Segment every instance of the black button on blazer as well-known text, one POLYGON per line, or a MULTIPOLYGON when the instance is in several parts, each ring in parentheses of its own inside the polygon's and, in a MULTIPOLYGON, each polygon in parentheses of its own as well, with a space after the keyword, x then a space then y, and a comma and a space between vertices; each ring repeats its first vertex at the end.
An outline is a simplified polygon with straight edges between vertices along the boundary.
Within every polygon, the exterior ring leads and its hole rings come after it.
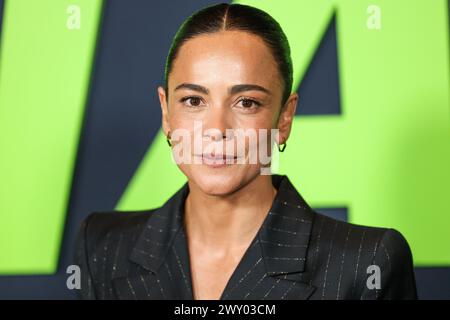
MULTIPOLYGON (((272 181, 278 191, 269 213, 230 278, 221 296, 221 300, 266 299, 417 299, 411 251, 404 237, 394 229, 367 227, 338 221, 320 214, 311 209, 285 175, 272 175, 272 181), (377 275, 372 266, 378 267, 379 284, 373 276, 377 275)), ((92 212, 82 223, 76 243, 75 262, 81 269, 81 287, 79 297, 85 299, 193 299, 187 240, 183 223, 184 201, 189 191, 187 183, 161 207, 153 210, 121 212, 92 212)))

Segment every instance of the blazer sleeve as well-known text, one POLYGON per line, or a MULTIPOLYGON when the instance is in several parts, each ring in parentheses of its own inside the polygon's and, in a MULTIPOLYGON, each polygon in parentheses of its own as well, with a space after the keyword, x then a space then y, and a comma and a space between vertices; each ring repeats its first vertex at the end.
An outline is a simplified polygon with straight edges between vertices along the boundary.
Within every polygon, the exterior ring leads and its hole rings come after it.
POLYGON ((78 231, 75 246, 74 263, 80 267, 81 280, 80 278, 81 288, 77 292, 78 298, 85 300, 92 300, 97 299, 95 291, 94 283, 90 269, 88 247, 88 233, 89 223, 94 215, 96 213, 92 213, 83 220, 78 231))
POLYGON ((387 229, 378 244, 376 252, 372 264, 379 267, 380 282, 378 287, 369 286, 368 282, 374 279, 369 279, 369 273, 360 299, 382 299, 397 300, 404 299, 413 300, 417 299, 417 292, 414 271, 412 254, 409 246, 406 240, 401 233, 394 229, 387 229))

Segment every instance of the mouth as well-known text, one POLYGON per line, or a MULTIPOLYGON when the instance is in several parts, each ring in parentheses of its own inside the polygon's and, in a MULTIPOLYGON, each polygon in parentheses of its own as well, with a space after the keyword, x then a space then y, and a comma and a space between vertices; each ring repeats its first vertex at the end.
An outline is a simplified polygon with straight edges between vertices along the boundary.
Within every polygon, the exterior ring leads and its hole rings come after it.
POLYGON ((235 164, 238 158, 236 155, 216 154, 196 154, 195 156, 201 159, 201 163, 215 168, 227 166, 233 164, 235 164))

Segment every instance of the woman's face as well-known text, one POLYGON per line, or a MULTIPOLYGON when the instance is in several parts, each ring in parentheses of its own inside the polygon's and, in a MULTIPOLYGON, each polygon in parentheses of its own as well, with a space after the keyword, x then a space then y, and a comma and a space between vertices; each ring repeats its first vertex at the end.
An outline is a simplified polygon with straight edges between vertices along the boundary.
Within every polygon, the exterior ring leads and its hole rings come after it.
POLYGON ((239 189, 261 174, 261 168, 266 166, 262 161, 261 154, 271 155, 271 139, 279 143, 285 142, 288 138, 297 100, 297 94, 292 94, 281 110, 283 82, 276 63, 268 47, 259 37, 242 31, 225 31, 211 34, 198 36, 189 40, 182 45, 174 62, 168 81, 168 99, 166 103, 166 93, 162 87, 158 88, 163 118, 163 129, 166 135, 171 132, 173 154, 180 168, 190 181, 194 183, 205 193, 213 195, 227 195, 239 189), (277 137, 271 133, 271 129, 279 129, 277 137))

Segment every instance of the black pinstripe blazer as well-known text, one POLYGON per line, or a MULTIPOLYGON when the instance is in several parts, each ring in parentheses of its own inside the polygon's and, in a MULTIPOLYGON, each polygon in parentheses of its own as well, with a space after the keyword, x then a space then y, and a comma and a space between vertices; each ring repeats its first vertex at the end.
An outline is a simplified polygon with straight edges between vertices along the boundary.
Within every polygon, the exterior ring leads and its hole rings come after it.
MULTIPOLYGON (((417 299, 411 251, 404 237, 394 229, 364 227, 335 220, 320 214, 311 209, 294 187, 286 176, 272 175, 272 181, 278 191, 271 208, 257 234, 249 246, 228 282, 221 296, 221 300, 234 299, 417 299), (374 288, 366 283, 375 284, 372 270, 367 268, 376 264, 380 269, 380 286, 374 288)), ((193 299, 188 249, 183 221, 184 201, 189 191, 187 183, 160 208, 146 211, 122 212, 98 212, 90 214, 82 223, 76 244, 75 263, 81 267, 81 288, 78 295, 84 299, 193 299)))

